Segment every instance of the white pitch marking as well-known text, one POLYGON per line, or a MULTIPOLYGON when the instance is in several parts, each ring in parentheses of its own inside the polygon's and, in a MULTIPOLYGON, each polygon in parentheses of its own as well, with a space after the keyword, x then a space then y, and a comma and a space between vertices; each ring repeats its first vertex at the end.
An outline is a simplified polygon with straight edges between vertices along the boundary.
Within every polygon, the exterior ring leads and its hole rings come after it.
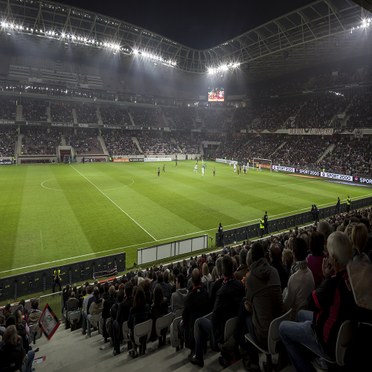
POLYGON ((40 228, 39 232, 40 230, 40 238, 41 246, 42 250, 44 250, 43 239, 42 231, 40 228))
MULTIPOLYGON (((125 249, 130 248, 141 246, 152 243, 152 240, 147 242, 141 243, 123 247, 120 247, 102 251, 89 253, 87 254, 60 259, 26 266, 24 267, 9 269, 11 270, 0 271, 0 274, 2 274, 22 270, 40 266, 45 265, 49 265, 55 263, 72 260, 74 260, 85 257, 102 254, 103 253, 113 252, 125 249)), ((194 232, 176 236, 163 238, 156 241, 159 242, 185 237, 196 234, 204 233, 216 230, 215 226, 214 228, 194 232)), ((226 225, 225 227, 238 227, 247 223, 257 221, 257 219, 251 220, 235 224, 226 225)), ((270 216, 273 217, 277 217, 283 215, 301 211, 309 209, 306 208, 299 209, 270 216)), ((355 200, 362 199, 369 196, 372 196, 372 194, 368 194, 353 199, 355 200)), ((330 203, 321 204, 318 206, 325 206, 334 205, 334 202, 330 203)))
MULTIPOLYGON (((0 271, 0 274, 16 271, 47 265, 71 260, 75 260, 81 258, 90 256, 97 255, 108 252, 122 250, 126 248, 132 248, 138 246, 146 245, 152 243, 152 240, 147 242, 121 247, 115 248, 108 251, 106 250, 97 252, 93 252, 86 254, 71 257, 60 259, 34 264, 22 267, 16 268, 15 268, 8 270, 0 271)), ((167 239, 163 239, 161 240, 165 240, 167 239)))
POLYGON ((134 219, 125 211, 115 202, 97 186, 90 180, 74 167, 75 166, 70 165, 75 171, 93 186, 104 196, 114 205, 123 213, 129 218, 139 227, 146 233, 155 241, 157 241, 157 239, 141 225, 134 219))
POLYGON ((42 188, 49 190, 58 191, 63 191, 60 189, 54 188, 46 186, 45 187, 45 183, 49 181, 49 179, 45 180, 40 184, 42 188))

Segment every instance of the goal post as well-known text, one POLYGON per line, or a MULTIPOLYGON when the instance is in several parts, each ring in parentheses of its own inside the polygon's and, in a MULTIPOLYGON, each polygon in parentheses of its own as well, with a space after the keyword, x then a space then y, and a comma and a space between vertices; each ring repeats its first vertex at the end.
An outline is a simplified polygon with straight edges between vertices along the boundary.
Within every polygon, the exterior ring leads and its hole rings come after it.
POLYGON ((271 159, 257 158, 253 158, 253 168, 257 170, 267 169, 271 171, 272 169, 272 161, 271 159))

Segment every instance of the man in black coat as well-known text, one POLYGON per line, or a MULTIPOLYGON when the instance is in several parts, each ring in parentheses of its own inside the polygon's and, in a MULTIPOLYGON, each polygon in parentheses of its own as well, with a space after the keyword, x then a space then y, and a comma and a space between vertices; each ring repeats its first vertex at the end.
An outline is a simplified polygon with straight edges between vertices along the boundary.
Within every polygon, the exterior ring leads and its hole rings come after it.
POLYGON ((196 319, 205 315, 209 313, 211 309, 210 304, 209 297, 207 292, 205 288, 201 283, 201 275, 199 269, 194 268, 191 275, 192 283, 193 286, 186 297, 182 317, 182 327, 184 335, 185 344, 191 351, 191 355, 193 354, 195 349, 194 330, 194 324, 196 319))

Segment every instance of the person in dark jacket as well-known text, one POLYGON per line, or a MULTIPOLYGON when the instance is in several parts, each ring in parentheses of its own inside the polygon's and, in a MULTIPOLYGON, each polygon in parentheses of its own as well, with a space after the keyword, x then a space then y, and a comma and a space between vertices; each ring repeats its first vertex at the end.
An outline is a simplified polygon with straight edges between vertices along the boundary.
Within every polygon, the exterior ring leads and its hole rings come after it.
POLYGON ((331 233, 327 241, 327 247, 329 255, 329 262, 335 274, 329 278, 324 280, 318 288, 313 291, 309 299, 309 310, 300 310, 298 314, 297 321, 283 321, 279 327, 279 335, 286 349, 291 362, 296 371, 306 372, 314 370, 309 357, 304 355, 303 345, 317 354, 332 358, 334 357, 336 341, 339 329, 343 321, 356 319, 357 313, 357 308, 351 288, 346 268, 348 263, 352 258, 352 245, 347 235, 339 231, 331 233))
POLYGON ((23 370, 23 362, 26 355, 23 345, 22 338, 17 334, 17 330, 15 325, 9 325, 6 329, 4 333, 2 341, 0 343, 0 371, 14 371, 23 370))
POLYGON ((182 323, 181 327, 182 329, 186 347, 190 349, 192 354, 195 350, 194 329, 194 324, 196 319, 205 315, 209 313, 211 309, 208 294, 205 288, 201 283, 201 275, 199 269, 194 268, 191 275, 192 283, 192 288, 186 297, 182 317, 182 323))
POLYGON ((135 293, 133 301, 133 305, 129 312, 128 323, 128 327, 130 331, 131 338, 134 345, 134 348, 130 356, 134 357, 138 356, 137 350, 134 342, 134 338, 133 334, 135 325, 139 324, 149 319, 150 319, 150 308, 146 302, 145 292, 141 286, 138 286, 135 293))
POLYGON ((217 344, 223 341, 225 324, 227 320, 238 315, 239 305, 244 295, 244 288, 242 283, 234 278, 234 266, 231 256, 225 255, 222 262, 223 280, 221 287, 217 292, 211 319, 203 318, 198 322, 198 336, 196 340, 195 354, 189 356, 189 361, 193 364, 203 367, 204 363, 203 357, 204 345, 210 335, 212 348, 217 349, 217 344))
MULTIPOLYGON (((150 340, 153 341, 157 339, 156 330, 156 320, 164 315, 168 314, 168 306, 166 298, 164 296, 162 288, 158 283, 154 288, 153 302, 151 306, 151 316, 153 321, 151 337, 150 340)), ((165 339, 166 333, 159 338, 159 346, 165 345, 165 339)), ((166 328, 165 331, 166 332, 166 328)))
MULTIPOLYGON (((131 282, 127 282, 124 287, 124 291, 119 291, 117 303, 112 306, 111 311, 111 316, 113 324, 112 332, 113 336, 113 343, 114 349, 113 354, 116 355, 120 353, 120 343, 123 338, 122 329, 124 322, 128 321, 129 317, 130 310, 133 306, 133 286, 131 282)), ((130 349, 132 345, 128 345, 128 349, 130 349)))
POLYGON ((246 352, 244 359, 244 363, 248 368, 258 364, 258 353, 256 348, 250 344, 244 342, 244 335, 247 331, 255 341, 262 347, 266 349, 267 345, 268 332, 271 321, 283 313, 283 302, 280 278, 277 269, 270 265, 267 259, 265 250, 260 242, 255 242, 252 246, 251 250, 252 258, 252 263, 250 266, 250 271, 246 278, 246 290, 245 297, 241 304, 238 323, 240 326, 235 330, 234 338, 238 343, 246 352))

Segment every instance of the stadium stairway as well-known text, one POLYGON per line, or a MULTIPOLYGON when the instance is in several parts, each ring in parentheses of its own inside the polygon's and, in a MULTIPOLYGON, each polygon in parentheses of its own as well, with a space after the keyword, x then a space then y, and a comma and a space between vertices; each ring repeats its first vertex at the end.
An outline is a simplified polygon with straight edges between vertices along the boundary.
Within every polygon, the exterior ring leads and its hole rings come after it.
MULTIPOLYGON (((201 369, 188 362, 187 357, 189 353, 189 349, 183 349, 177 352, 168 342, 167 345, 159 349, 157 341, 148 344, 145 355, 134 359, 129 356, 127 349, 117 356, 112 355, 113 348, 104 343, 102 336, 98 335, 96 331, 92 333, 92 338, 87 338, 82 334, 80 329, 71 332, 70 329, 66 330, 62 324, 49 342, 45 337, 36 341, 35 347, 41 348, 36 354, 35 358, 39 358, 39 363, 35 364, 35 371, 62 372, 122 371, 123 367, 132 372, 138 372, 146 370, 153 372, 189 372, 198 370, 205 371, 222 371, 231 372, 244 371, 242 360, 223 370, 218 361, 218 353, 209 350, 205 357, 205 366, 201 369), (45 360, 41 361, 44 356, 45 360)), ((292 372, 292 368, 288 367, 281 372, 292 372)))

